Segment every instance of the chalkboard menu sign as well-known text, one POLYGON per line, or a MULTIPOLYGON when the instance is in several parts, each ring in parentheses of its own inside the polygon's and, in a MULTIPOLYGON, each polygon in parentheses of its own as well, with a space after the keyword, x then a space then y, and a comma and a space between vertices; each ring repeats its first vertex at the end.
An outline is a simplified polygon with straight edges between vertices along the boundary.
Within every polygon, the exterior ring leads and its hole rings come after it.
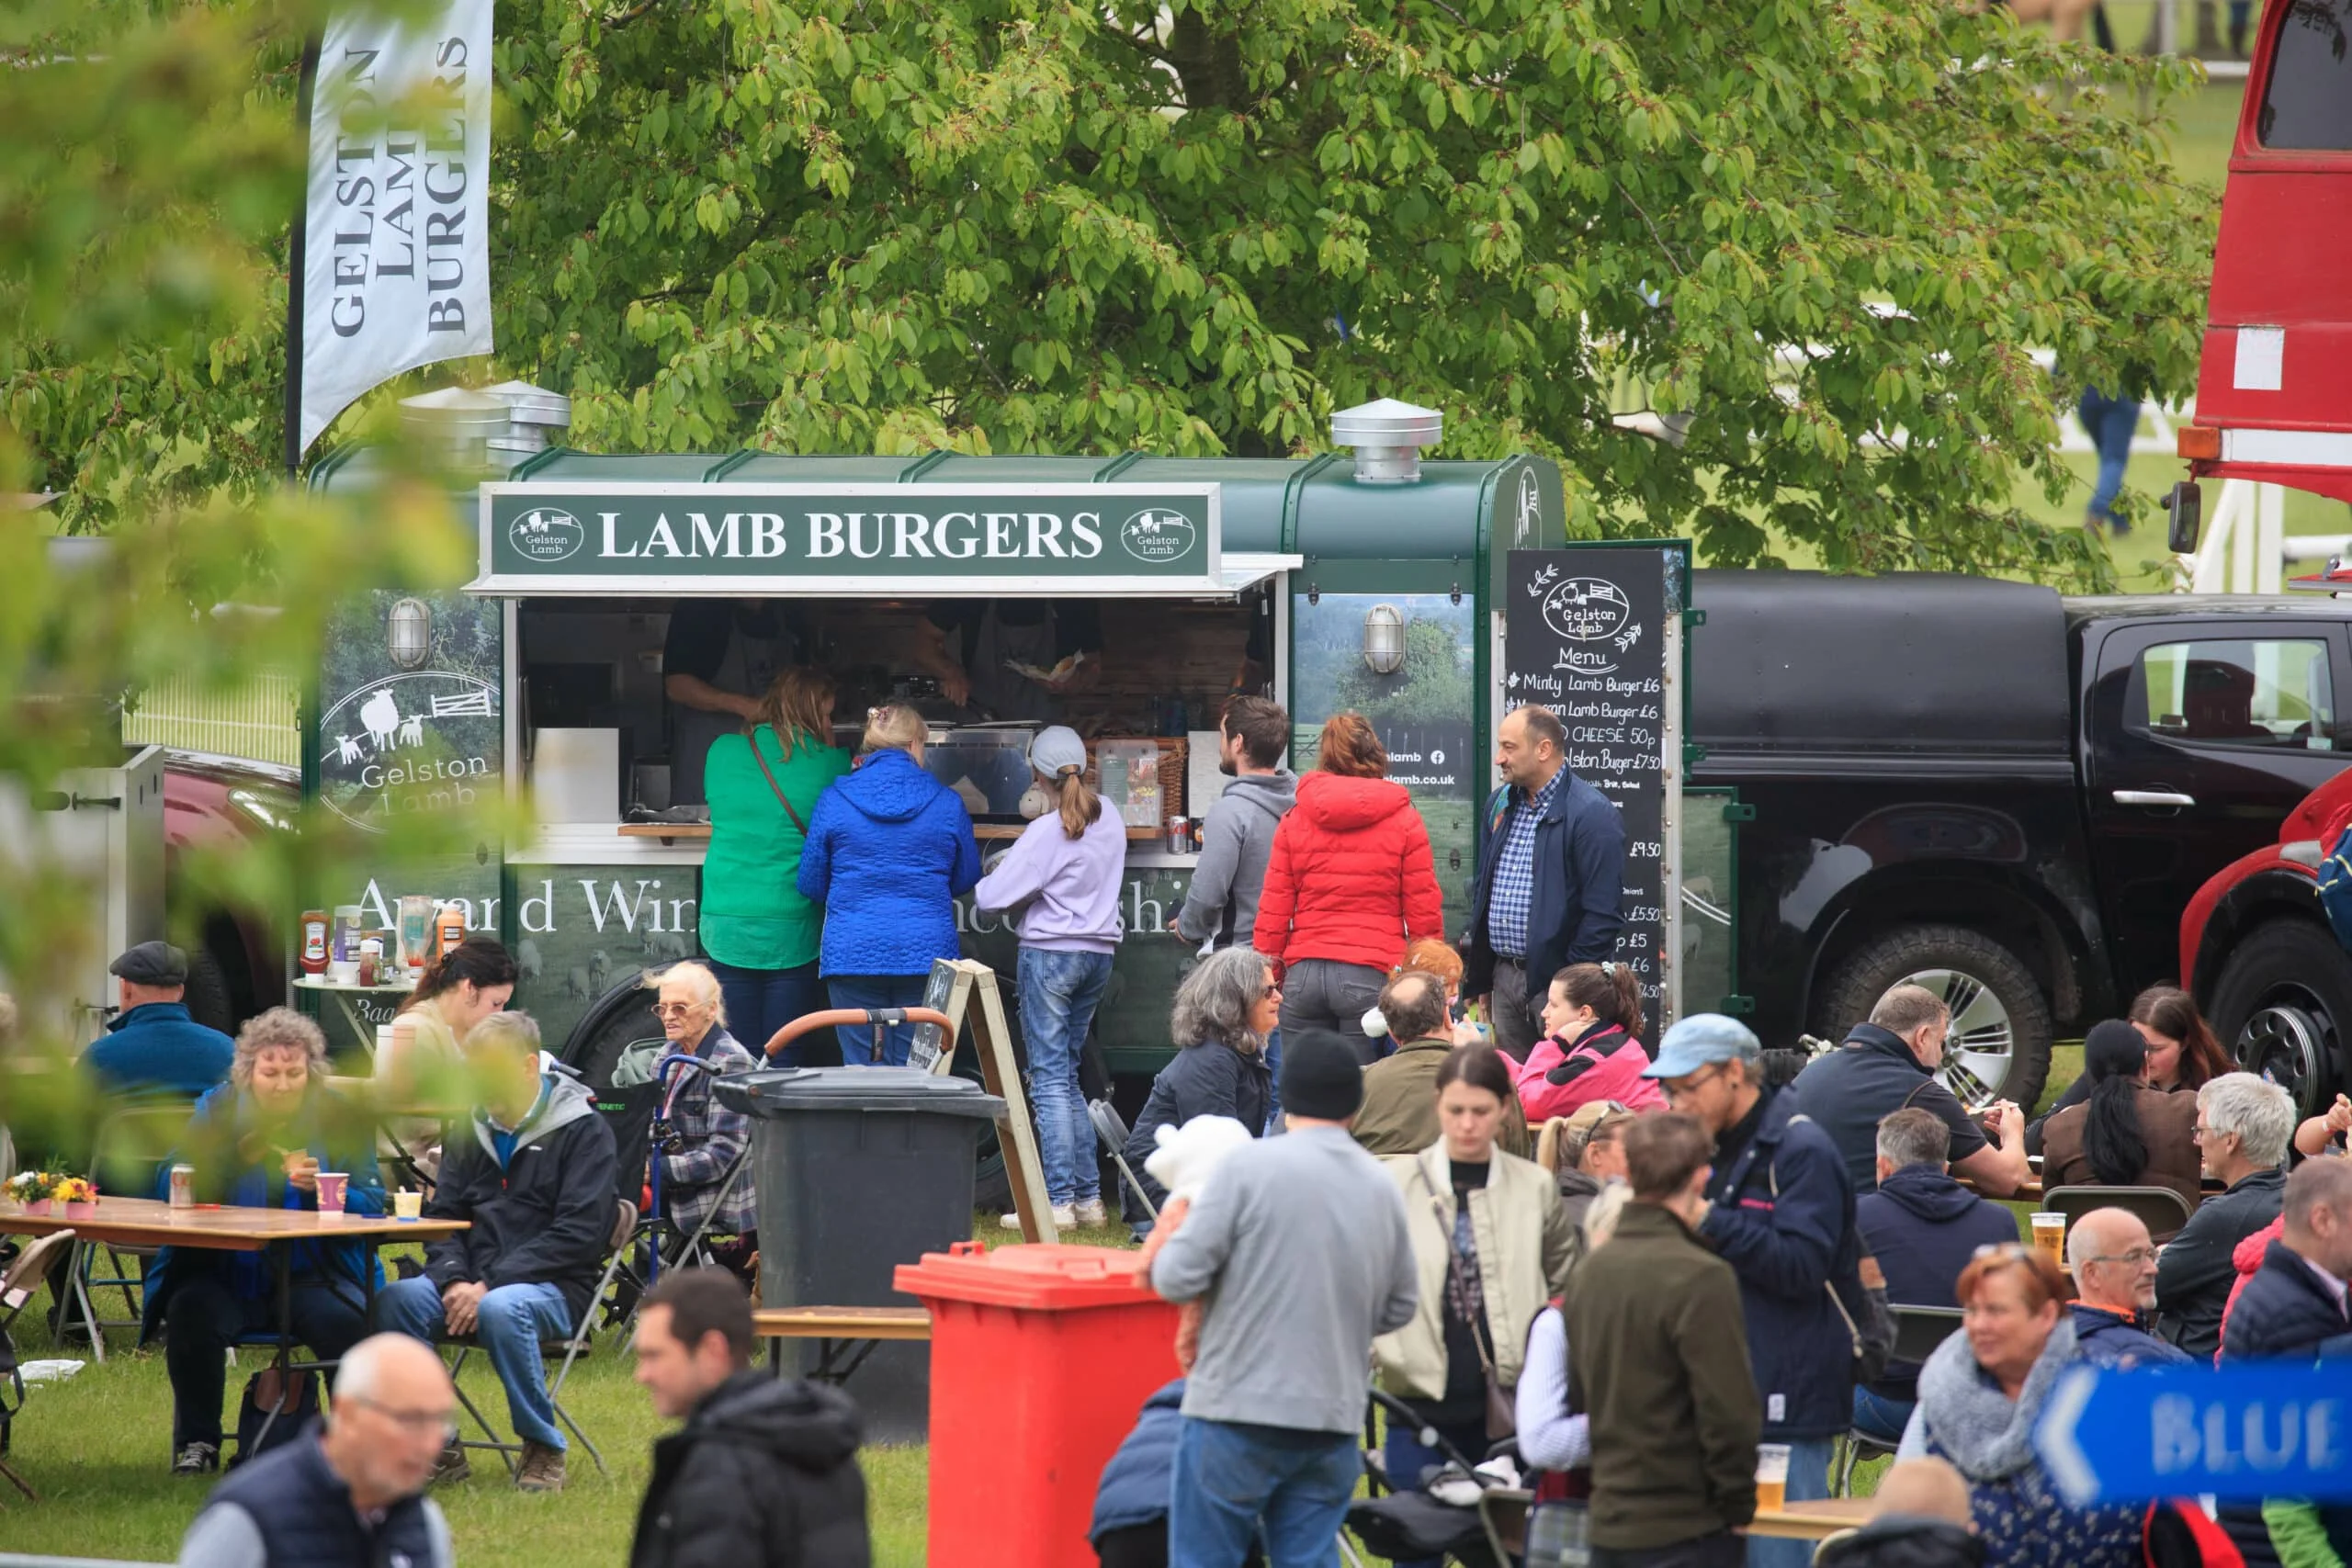
POLYGON ((1679 1011, 1675 972, 1679 925, 1678 829, 1680 777, 1681 637, 1688 561, 1686 544, 1666 541, 1509 552, 1499 715, 1532 703, 1552 709, 1566 730, 1568 765, 1621 807, 1626 833, 1619 961, 1634 964, 1645 998, 1645 1042, 1655 1047, 1660 1029, 1679 1011))

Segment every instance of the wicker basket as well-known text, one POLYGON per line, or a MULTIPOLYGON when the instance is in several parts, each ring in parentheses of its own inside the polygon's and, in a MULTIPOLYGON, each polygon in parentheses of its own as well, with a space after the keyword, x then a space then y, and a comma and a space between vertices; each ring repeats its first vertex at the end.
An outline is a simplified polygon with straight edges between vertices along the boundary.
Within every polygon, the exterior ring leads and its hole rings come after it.
MULTIPOLYGON (((1148 740, 1159 749, 1157 771, 1161 800, 1161 829, 1175 817, 1186 815, 1183 803, 1186 786, 1188 742, 1183 737, 1106 737, 1102 739, 1148 740)), ((1099 753, 1095 742, 1089 741, 1086 781, 1091 788, 1101 789, 1099 753)))

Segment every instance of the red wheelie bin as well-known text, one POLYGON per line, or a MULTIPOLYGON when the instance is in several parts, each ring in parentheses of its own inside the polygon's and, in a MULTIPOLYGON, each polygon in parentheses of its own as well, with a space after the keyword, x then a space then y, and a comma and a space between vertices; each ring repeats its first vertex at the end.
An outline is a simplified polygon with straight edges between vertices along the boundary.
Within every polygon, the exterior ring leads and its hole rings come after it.
POLYGON ((1177 1310, 1136 1280, 1136 1253, 1079 1246, 1012 1245, 990 1251, 967 1241, 896 1269, 896 1288, 922 1301, 932 1315, 928 1562, 965 1568, 1091 1568, 1096 1561, 1087 1537, 1099 1475, 1153 1392, 1181 1373, 1174 1355, 1177 1310))

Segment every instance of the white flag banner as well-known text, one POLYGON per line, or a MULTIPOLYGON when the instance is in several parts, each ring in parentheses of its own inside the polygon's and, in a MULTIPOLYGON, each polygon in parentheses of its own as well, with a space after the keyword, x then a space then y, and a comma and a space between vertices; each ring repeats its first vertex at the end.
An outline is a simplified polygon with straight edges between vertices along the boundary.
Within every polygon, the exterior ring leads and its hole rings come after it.
POLYGON ((492 0, 447 0, 437 18, 404 21, 363 5, 338 13, 324 29, 316 71, 311 125, 301 326, 300 442, 303 451, 357 398, 402 371, 447 359, 492 353, 487 233, 492 90, 492 0))

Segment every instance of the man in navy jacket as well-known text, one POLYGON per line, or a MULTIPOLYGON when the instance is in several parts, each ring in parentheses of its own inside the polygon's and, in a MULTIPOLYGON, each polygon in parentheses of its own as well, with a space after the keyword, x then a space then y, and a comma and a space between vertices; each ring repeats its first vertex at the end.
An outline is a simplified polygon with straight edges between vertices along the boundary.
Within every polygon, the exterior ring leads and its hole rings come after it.
MULTIPOLYGON (((2352 1158, 2314 1157, 2306 1161, 2287 1179, 2281 1236, 2268 1245, 2260 1269, 2248 1278, 2226 1318, 2222 1359, 2292 1357, 2308 1362, 2352 1357, 2352 1314, 2346 1305, 2347 1280, 2352 1278, 2352 1158)), ((2325 1561, 2318 1548, 2352 1562, 2352 1505, 2271 1497, 2259 1506, 2223 1504, 2218 1519, 2242 1551, 2249 1568, 2278 1562, 2296 1549, 2299 1561, 2325 1561)))
MULTIPOLYGON (((2017 1240, 2017 1223, 2009 1211, 1962 1187, 1949 1173, 1950 1129, 1937 1112, 1917 1106, 1894 1111, 1881 1119, 1876 1134, 1875 1188, 1857 1200, 1856 1221, 1860 1241, 1883 1272, 1889 1302, 1894 1303, 1957 1309, 1953 1285, 1980 1247, 2017 1240)), ((1854 1426, 1893 1447, 1900 1439, 1917 1397, 1917 1361, 1890 1361, 1878 1381, 1854 1390, 1854 1426)))
POLYGON ((1522 1061, 1541 1032, 1540 1018, 1553 976, 1566 964, 1609 960, 1618 948, 1625 835, 1617 806, 1566 766, 1566 729, 1548 709, 1532 705, 1515 709, 1498 726, 1497 764, 1507 782, 1487 801, 1484 846, 1471 899, 1464 996, 1486 998, 1498 1045, 1522 1061))
MULTIPOLYGON (((1731 1265, 1738 1280, 1756 1386, 1764 1406, 1763 1441, 1792 1448, 1785 1495, 1792 1503, 1826 1497, 1831 1445, 1850 1423, 1855 1332, 1833 1291, 1841 1281, 1858 1301, 1860 1256, 1854 1190, 1838 1150, 1822 1130, 1795 1111, 1794 1096, 1766 1087, 1759 1041, 1744 1024, 1724 1015, 1697 1013, 1668 1028, 1645 1076, 1659 1080, 1673 1110, 1698 1117, 1716 1141, 1700 1235, 1731 1265)), ((1749 1568, 1803 1568, 1810 1562, 1811 1543, 1758 1539, 1748 1542, 1749 1568)))
POLYGON ((235 1044, 225 1033, 195 1021, 184 998, 189 966, 184 952, 167 942, 153 941, 132 945, 108 966, 119 985, 119 1012, 107 1025, 107 1033, 85 1053, 84 1063, 107 1094, 185 1095, 192 1100, 227 1080, 235 1044))

